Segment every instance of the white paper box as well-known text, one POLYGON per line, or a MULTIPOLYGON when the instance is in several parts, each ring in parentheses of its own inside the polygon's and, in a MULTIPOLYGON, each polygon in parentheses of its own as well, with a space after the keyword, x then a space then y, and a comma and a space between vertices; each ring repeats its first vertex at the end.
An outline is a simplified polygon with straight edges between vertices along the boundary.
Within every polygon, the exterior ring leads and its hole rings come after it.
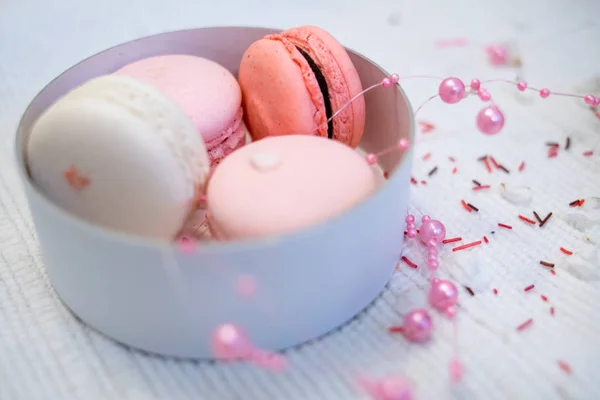
MULTIPOLYGON (((274 31, 268 29, 239 27, 217 27, 174 32, 144 38, 115 47, 83 61, 54 80, 35 98, 23 116, 16 140, 17 158, 49 277, 64 303, 81 319, 101 332, 125 344, 152 352, 181 357, 211 358, 210 335, 222 323, 235 323, 243 327, 259 347, 271 350, 287 348, 323 335, 351 319, 377 297, 393 273, 401 252, 409 192, 411 153, 392 152, 380 159, 381 168, 390 172, 390 179, 361 204, 337 218, 290 235, 253 241, 208 243, 193 254, 182 254, 173 246, 104 229, 81 220, 50 202, 32 183, 27 173, 23 151, 31 126, 40 113, 62 95, 90 78, 115 71, 126 64, 139 59, 162 54, 191 54, 213 59, 237 75, 238 66, 245 49, 254 41, 274 31), (235 288, 239 275, 252 276, 257 284, 256 295, 241 299, 235 288)), ((377 88, 366 95, 366 129, 361 145, 362 150, 373 153, 395 143, 401 138, 412 138, 414 127, 411 108, 402 90, 398 88, 377 88)), ((358 53, 349 52, 365 88, 380 81, 388 74, 358 53)))

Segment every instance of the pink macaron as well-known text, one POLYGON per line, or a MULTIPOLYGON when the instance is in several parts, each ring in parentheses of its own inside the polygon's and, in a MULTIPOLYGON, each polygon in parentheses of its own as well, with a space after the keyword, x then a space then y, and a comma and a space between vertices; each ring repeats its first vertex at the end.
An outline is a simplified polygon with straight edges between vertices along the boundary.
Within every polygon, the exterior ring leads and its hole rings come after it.
POLYGON ((178 104, 194 125, 204 140, 209 156, 211 166, 218 164, 222 159, 238 148, 244 145, 246 140, 246 130, 243 120, 243 110, 241 106, 241 90, 234 76, 226 69, 213 61, 199 57, 187 55, 165 55, 143 59, 127 65, 116 72, 116 74, 128 76, 152 85, 163 92, 178 104))
POLYGON ((239 82, 242 89, 245 120, 253 139, 290 134, 312 134, 337 140, 354 148, 358 146, 364 130, 365 120, 365 106, 363 97, 358 98, 340 112, 328 124, 328 119, 362 90, 360 78, 344 47, 332 36, 321 28, 310 26, 304 26, 287 30, 275 35, 270 35, 252 44, 245 53, 240 64, 239 82))
POLYGON ((207 188, 208 223, 214 238, 221 240, 247 239, 284 234, 308 227, 339 215, 356 205, 373 192, 378 185, 376 173, 359 153, 347 146, 323 137, 306 135, 287 135, 269 137, 249 144, 227 157, 214 171, 207 188))

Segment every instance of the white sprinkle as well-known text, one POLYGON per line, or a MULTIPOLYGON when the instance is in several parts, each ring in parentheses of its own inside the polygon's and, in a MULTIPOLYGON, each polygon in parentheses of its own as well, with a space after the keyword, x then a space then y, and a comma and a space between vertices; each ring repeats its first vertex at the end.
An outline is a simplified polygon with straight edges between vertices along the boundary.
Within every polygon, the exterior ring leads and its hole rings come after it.
POLYGON ((255 168, 261 172, 266 172, 277 168, 281 163, 280 157, 275 154, 271 153, 258 153, 252 155, 250 160, 252 164, 255 168))

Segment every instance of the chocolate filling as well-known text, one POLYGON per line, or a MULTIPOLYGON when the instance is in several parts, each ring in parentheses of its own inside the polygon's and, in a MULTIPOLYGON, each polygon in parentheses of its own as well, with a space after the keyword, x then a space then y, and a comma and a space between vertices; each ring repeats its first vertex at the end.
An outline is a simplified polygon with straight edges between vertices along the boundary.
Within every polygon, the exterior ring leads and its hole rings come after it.
POLYGON ((296 47, 297 49, 302 55, 306 60, 314 74, 317 80, 320 89, 324 99, 325 105, 325 109, 327 120, 329 120, 328 125, 328 138, 331 139, 333 138, 333 120, 330 120, 332 114, 332 110, 328 87, 325 78, 323 74, 314 61, 307 53, 300 48, 296 47))

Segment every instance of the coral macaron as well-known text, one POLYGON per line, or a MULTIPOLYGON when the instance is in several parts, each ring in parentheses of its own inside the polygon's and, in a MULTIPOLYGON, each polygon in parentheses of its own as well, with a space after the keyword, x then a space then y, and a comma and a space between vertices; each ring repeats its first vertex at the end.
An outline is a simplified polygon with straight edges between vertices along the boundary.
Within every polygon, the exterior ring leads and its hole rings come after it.
POLYGON ((308 227, 339 215, 357 204, 373 192, 378 183, 375 173, 360 154, 346 145, 317 136, 301 135, 287 135, 270 137, 252 143, 236 151, 215 168, 207 188, 208 222, 213 236, 220 240, 249 239, 284 234, 308 227))
POLYGON ((354 148, 358 146, 363 133, 365 121, 365 107, 363 98, 359 97, 335 116, 331 122, 327 120, 362 90, 360 78, 347 52, 335 38, 321 28, 310 26, 304 26, 284 31, 280 34, 270 35, 252 44, 245 53, 240 64, 239 82, 242 89, 246 123, 253 139, 290 134, 312 134, 337 140, 354 148))
POLYGON ((144 59, 129 64, 118 70, 116 74, 131 77, 151 85, 160 90, 177 103, 192 122, 205 142, 212 166, 218 164, 224 157, 245 144, 246 136, 246 130, 243 121, 243 110, 241 106, 241 91, 236 79, 228 70, 213 61, 196 56, 175 54, 158 56, 144 59))

